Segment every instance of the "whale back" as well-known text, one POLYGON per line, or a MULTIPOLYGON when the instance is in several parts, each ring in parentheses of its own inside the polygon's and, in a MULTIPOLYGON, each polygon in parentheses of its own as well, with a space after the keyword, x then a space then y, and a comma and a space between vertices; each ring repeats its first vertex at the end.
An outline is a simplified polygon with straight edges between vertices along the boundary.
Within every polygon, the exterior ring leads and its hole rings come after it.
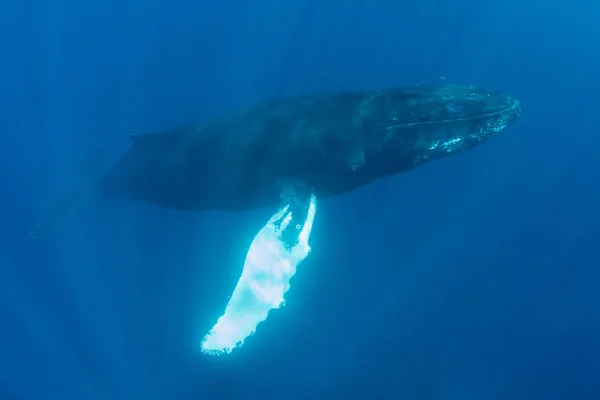
POLYGON ((261 106, 162 132, 132 136, 132 146, 109 172, 100 181, 101 189, 110 196, 151 202, 165 207, 180 209, 244 209, 266 207, 279 204, 282 184, 291 179, 313 182, 316 190, 322 196, 327 196, 329 187, 341 165, 345 165, 345 155, 352 146, 352 115, 359 95, 343 96, 317 96, 268 102, 261 106), (313 177, 328 175, 321 184, 313 177))

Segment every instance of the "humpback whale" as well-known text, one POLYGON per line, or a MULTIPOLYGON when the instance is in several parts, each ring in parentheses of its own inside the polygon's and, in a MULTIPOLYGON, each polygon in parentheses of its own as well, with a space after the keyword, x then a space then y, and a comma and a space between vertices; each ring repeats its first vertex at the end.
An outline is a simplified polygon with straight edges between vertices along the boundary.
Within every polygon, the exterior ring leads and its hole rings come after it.
POLYGON ((144 201, 168 208, 186 210, 240 210, 270 207, 277 211, 256 235, 249 249, 241 276, 222 316, 202 341, 202 351, 208 353, 228 353, 256 330, 257 324, 266 319, 269 311, 280 306, 298 265, 309 253, 308 239, 316 212, 317 200, 351 191, 378 179, 403 172, 476 146, 492 138, 520 116, 520 102, 503 93, 475 86, 446 85, 442 86, 422 86, 313 95, 269 101, 255 107, 226 114, 194 124, 156 133, 132 136, 132 146, 106 174, 96 181, 85 185, 87 191, 98 196, 144 201))

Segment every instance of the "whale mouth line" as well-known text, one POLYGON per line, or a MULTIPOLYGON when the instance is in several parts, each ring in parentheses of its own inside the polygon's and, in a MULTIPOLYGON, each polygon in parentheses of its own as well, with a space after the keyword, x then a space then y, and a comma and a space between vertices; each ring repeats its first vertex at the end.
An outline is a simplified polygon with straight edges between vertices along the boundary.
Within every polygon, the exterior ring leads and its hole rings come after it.
POLYGON ((422 125, 427 125, 442 124, 452 122, 470 121, 478 119, 491 118, 504 114, 515 112, 519 115, 520 101, 513 99, 513 103, 509 106, 500 110, 492 112, 480 114, 475 116, 463 117, 448 119, 443 119, 428 121, 423 121, 399 124, 395 124, 387 126, 381 129, 380 132, 394 128, 407 128, 422 125))

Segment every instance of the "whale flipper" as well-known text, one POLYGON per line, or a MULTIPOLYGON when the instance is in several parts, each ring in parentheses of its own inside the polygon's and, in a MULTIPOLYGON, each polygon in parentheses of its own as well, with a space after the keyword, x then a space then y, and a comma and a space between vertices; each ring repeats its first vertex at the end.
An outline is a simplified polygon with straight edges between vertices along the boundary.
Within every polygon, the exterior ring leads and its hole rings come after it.
POLYGON ((316 211, 316 199, 315 194, 302 190, 284 192, 285 201, 282 206, 269 220, 255 236, 247 253, 242 273, 227 305, 224 313, 210 331, 202 340, 201 351, 207 354, 220 354, 229 353, 235 348, 241 346, 246 338, 254 333, 258 324, 266 319, 270 310, 276 309, 285 304, 284 296, 290 287, 290 280, 294 275, 299 264, 308 256, 310 249, 308 242, 316 211))

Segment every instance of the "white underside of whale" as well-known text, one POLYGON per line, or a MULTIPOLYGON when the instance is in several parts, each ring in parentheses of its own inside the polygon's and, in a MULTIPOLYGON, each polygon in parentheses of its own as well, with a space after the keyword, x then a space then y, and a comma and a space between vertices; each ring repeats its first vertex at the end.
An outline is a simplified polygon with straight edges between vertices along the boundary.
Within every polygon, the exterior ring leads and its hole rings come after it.
POLYGON ((266 320, 270 311, 285 305, 284 295, 290 289, 290 281, 296 272, 298 265, 308 256, 310 249, 308 242, 316 211, 316 198, 311 195, 306 221, 293 227, 299 230, 297 242, 291 247, 284 244, 281 234, 294 220, 289 205, 286 205, 274 214, 253 239, 246 257, 242 273, 226 307, 224 313, 208 333, 202 338, 201 349, 203 353, 214 355, 228 354, 236 348, 242 346, 246 338, 256 331, 258 324, 266 320))

